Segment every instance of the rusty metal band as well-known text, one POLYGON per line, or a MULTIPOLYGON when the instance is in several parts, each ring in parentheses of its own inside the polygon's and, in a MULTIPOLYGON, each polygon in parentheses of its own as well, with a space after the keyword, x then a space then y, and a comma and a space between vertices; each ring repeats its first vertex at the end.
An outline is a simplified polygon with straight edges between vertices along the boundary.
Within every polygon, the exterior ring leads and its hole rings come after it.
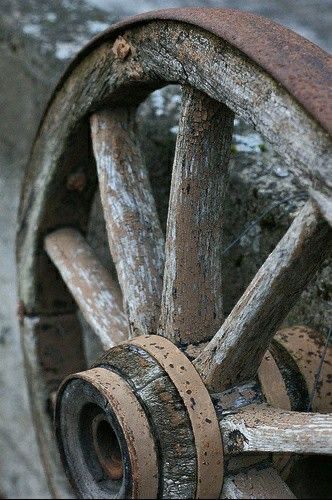
POLYGON ((150 21, 179 21, 203 29, 219 37, 242 52, 246 56, 271 75, 273 79, 284 87, 295 99, 328 133, 332 135, 332 57, 321 48, 290 30, 264 17, 247 12, 233 9, 203 8, 183 8, 158 10, 127 18, 111 27, 90 41, 77 55, 70 64, 60 80, 48 104, 49 107, 56 93, 73 70, 89 53, 104 42, 112 39, 127 30, 150 21))
POLYGON ((258 378, 264 395, 268 403, 272 406, 285 410, 291 410, 291 402, 287 390, 285 382, 275 360, 270 352, 268 350, 264 356, 258 371, 258 378))
POLYGON ((322 413, 331 412, 332 408, 332 393, 331 389, 332 369, 332 346, 326 346, 326 339, 319 332, 304 326, 297 326, 290 328, 286 328, 277 332, 275 340, 283 346, 288 352, 295 362, 305 381, 309 394, 312 399, 312 411, 317 411, 322 413), (316 378, 319 372, 319 379, 316 378), (321 359, 324 354, 324 360, 321 359))
POLYGON ((115 373, 103 368, 94 368, 69 377, 83 379, 95 387, 105 398, 116 413, 117 418, 124 434, 127 444, 132 467, 132 498, 145 498, 150 499, 157 498, 158 490, 158 471, 157 458, 154 440, 150 431, 150 427, 146 416, 143 409, 137 399, 128 383, 115 373))
MULTIPOLYGON (((275 360, 270 351, 267 351, 264 356, 258 371, 258 377, 264 397, 271 406, 285 410, 291 410, 291 402, 284 379, 283 378, 280 370, 275 360)), ((289 472, 286 465, 292 465, 291 454, 285 453, 283 454, 274 454, 272 459, 274 466, 285 480, 289 472)))
POLYGON ((128 343, 138 346, 150 354, 160 364, 176 387, 186 407, 192 426, 197 456, 197 483, 196 498, 219 498, 222 489, 223 479, 223 447, 221 434, 215 410, 208 392, 197 371, 189 360, 172 342, 161 336, 152 335, 133 338, 128 343))

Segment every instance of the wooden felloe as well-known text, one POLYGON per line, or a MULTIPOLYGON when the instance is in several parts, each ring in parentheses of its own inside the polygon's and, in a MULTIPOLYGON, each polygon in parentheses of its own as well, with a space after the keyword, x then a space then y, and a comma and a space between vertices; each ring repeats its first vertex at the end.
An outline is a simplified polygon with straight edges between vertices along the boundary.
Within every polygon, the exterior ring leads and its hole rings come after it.
POLYGON ((116 25, 95 40, 77 56, 61 80, 47 108, 34 143, 23 186, 17 242, 18 286, 22 340, 31 404, 40 449, 52 496, 62 498, 74 496, 64 472, 79 498, 294 498, 284 479, 294 454, 332 454, 331 400, 331 350, 319 334, 303 326, 277 331, 297 299, 330 253, 332 210, 331 127, 327 82, 328 55, 299 36, 265 19, 231 10, 190 9, 158 12, 116 25), (280 156, 310 198, 225 320, 223 308, 223 234, 231 139, 235 114, 255 126, 280 156), (182 103, 172 175, 166 235, 162 231, 136 128, 136 108, 152 91, 172 82, 182 85, 182 103), (110 251, 117 275, 100 263, 86 240, 91 208, 98 182, 110 251), (89 369, 86 363, 79 309, 105 352, 89 369), (54 404, 56 437, 60 456, 56 448, 51 422, 54 404))

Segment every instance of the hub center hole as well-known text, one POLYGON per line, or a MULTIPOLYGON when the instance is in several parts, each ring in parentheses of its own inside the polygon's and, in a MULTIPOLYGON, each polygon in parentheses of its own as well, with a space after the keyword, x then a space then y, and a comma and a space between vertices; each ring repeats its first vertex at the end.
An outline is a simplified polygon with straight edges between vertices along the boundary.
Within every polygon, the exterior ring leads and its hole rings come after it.
POLYGON ((116 480, 122 479, 124 470, 123 469, 123 463, 121 449, 116 435, 112 427, 103 415, 99 415, 94 418, 92 424, 93 440, 94 446, 98 459, 103 470, 109 479, 116 480))

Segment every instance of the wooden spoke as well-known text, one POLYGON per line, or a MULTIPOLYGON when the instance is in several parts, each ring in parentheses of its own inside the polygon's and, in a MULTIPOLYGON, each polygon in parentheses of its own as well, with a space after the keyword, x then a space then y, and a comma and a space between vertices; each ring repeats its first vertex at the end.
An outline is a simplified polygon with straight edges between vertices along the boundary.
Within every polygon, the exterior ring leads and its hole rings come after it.
POLYGON ((216 335, 195 361, 196 367, 211 390, 220 391, 238 382, 251 379, 255 375, 272 338, 278 327, 294 304, 309 281, 328 255, 331 244, 331 228, 322 218, 312 203, 308 202, 295 219, 287 232, 265 262, 216 335))
POLYGON ((265 404, 248 406, 235 414, 228 415, 219 422, 222 432, 225 452, 230 454, 244 452, 274 452, 278 453, 289 452, 303 454, 332 454, 332 414, 327 414, 296 412, 281 410, 265 404))
POLYGON ((186 344, 210 340, 222 323, 222 269, 220 253, 222 233, 225 189, 227 181, 228 167, 234 115, 226 106, 217 102, 200 92, 188 87, 183 87, 183 101, 173 169, 169 211, 167 224, 166 257, 163 294, 161 333, 174 342, 186 344))
POLYGON ((83 315, 99 339, 103 347, 107 349, 128 338, 128 322, 121 308, 121 292, 108 272, 96 258, 91 249, 82 236, 78 231, 70 228, 56 230, 45 238, 45 248, 51 259, 58 269, 62 277, 75 299, 81 310, 83 315))
POLYGON ((257 468, 253 468, 246 471, 225 478, 222 494, 221 498, 234 499, 270 499, 274 498, 279 499, 294 499, 295 497, 284 481, 280 477, 275 469, 271 468, 261 469, 257 468))
POLYGON ((123 293, 124 306, 129 318, 131 336, 155 333, 160 314, 160 307, 162 287, 162 276, 164 264, 164 242, 146 170, 137 140, 135 128, 135 109, 118 108, 111 111, 103 111, 93 115, 91 121, 93 147, 97 165, 102 203, 105 217, 111 254, 115 263, 121 288, 123 293))

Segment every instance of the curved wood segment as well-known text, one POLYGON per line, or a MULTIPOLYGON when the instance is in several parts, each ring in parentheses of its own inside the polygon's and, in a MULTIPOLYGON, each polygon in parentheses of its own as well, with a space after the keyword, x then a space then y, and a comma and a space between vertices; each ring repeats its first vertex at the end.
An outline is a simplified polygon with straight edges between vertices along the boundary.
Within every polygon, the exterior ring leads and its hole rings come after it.
POLYGON ((213 100, 204 94, 189 87, 183 86, 182 108, 174 160, 167 226, 166 255, 162 309, 161 334, 180 345, 197 344, 211 339, 222 323, 222 272, 221 255, 224 197, 228 174, 228 165, 232 135, 234 113, 225 106, 213 100))
POLYGON ((332 411, 332 393, 331 388, 332 366, 332 345, 328 345, 328 339, 321 333, 305 326, 301 325, 290 328, 285 328, 278 331, 274 339, 286 349, 295 362, 306 383, 310 397, 310 411, 322 413, 328 413, 332 411))
POLYGON ((332 414, 309 413, 288 411, 277 409, 265 404, 248 406, 235 414, 228 415, 220 420, 220 426, 222 433, 225 453, 231 454, 245 452, 263 452, 313 454, 332 454, 332 414))
POLYGON ((64 228, 49 234, 45 239, 45 248, 49 256, 59 271, 63 279, 74 297, 84 316, 105 349, 112 347, 128 338, 128 321, 121 307, 121 292, 109 273, 99 262, 81 234, 76 230, 69 228, 64 228))
POLYGON ((175 386, 185 405, 191 423, 195 444, 197 460, 197 488, 195 498, 201 499, 208 498, 218 498, 222 487, 224 458, 223 453, 223 445, 215 410, 209 394, 192 364, 184 354, 168 340, 160 337, 151 336, 149 337, 140 337, 131 341, 130 345, 141 347, 153 357, 165 371, 175 386))
POLYGON ((85 369, 84 351, 80 333, 80 327, 76 315, 69 314, 43 317, 25 317, 21 325, 21 343, 24 355, 24 365, 31 405, 31 411, 38 445, 52 498, 73 499, 73 492, 65 476, 54 438, 51 411, 46 411, 52 407, 51 397, 58 388, 61 381, 71 373, 85 369))
MULTIPOLYGON (((113 49, 115 31, 110 32, 102 39, 97 39, 87 62, 80 59, 86 52, 81 53, 67 74, 68 80, 60 85, 53 97, 34 144, 24 182, 18 219, 19 229, 17 243, 19 295, 29 314, 54 313, 54 305, 44 304, 45 298, 54 299, 44 292, 41 286, 40 243, 46 231, 63 223, 64 205, 59 202, 63 200, 63 168, 72 132, 82 120, 104 104, 106 95, 113 102, 124 102, 133 97, 133 82, 151 87, 151 82, 160 81, 185 82, 203 91, 215 100, 222 101, 244 119, 255 126, 270 142, 305 188, 313 188, 323 196, 332 213, 330 156, 331 140, 286 91, 258 66, 222 40, 206 32, 192 28, 188 36, 182 36, 187 27, 180 23, 154 22, 126 34, 131 50, 127 58, 116 58, 113 49), (48 219, 48 215, 57 212, 56 221, 48 219), (57 185, 55 212, 54 210, 54 190, 57 185)), ((75 217, 67 222, 85 228, 86 214, 82 217, 75 217)), ((325 205, 324 212, 326 216, 329 209, 325 205)), ((136 99, 143 99, 140 92, 136 99)), ((316 199, 322 210, 322 202, 316 199)))
POLYGON ((308 202, 297 216, 284 236, 260 269, 218 332, 194 363, 201 376, 210 389, 217 392, 242 381, 249 380, 254 377, 265 353, 278 327, 294 304, 307 284, 318 269, 329 253, 332 241, 331 235, 332 231, 327 222, 324 221, 312 203, 308 202))
POLYGON ((156 333, 159 318, 162 288, 162 278, 164 263, 164 240, 146 170, 138 142, 135 128, 135 108, 117 108, 110 111, 98 112, 91 117, 91 126, 93 147, 98 170, 101 198, 105 217, 110 249, 116 267, 124 301, 124 309, 128 313, 131 336, 156 333))
POLYGON ((294 32, 270 19, 248 12, 235 9, 227 9, 191 7, 156 10, 127 18, 115 24, 91 40, 76 56, 67 69, 58 85, 57 90, 80 62, 94 49, 104 42, 139 25, 154 21, 176 21, 191 25, 197 28, 201 28, 219 37, 241 52, 245 59, 249 59, 262 68, 269 74, 295 98, 314 118, 327 132, 332 133, 332 104, 330 83, 331 73, 331 56, 321 48, 294 32))
POLYGON ((225 479, 221 498, 226 499, 292 499, 296 498, 286 484, 281 478, 275 469, 272 468, 260 469, 253 468, 239 473, 234 476, 230 476, 225 479))

